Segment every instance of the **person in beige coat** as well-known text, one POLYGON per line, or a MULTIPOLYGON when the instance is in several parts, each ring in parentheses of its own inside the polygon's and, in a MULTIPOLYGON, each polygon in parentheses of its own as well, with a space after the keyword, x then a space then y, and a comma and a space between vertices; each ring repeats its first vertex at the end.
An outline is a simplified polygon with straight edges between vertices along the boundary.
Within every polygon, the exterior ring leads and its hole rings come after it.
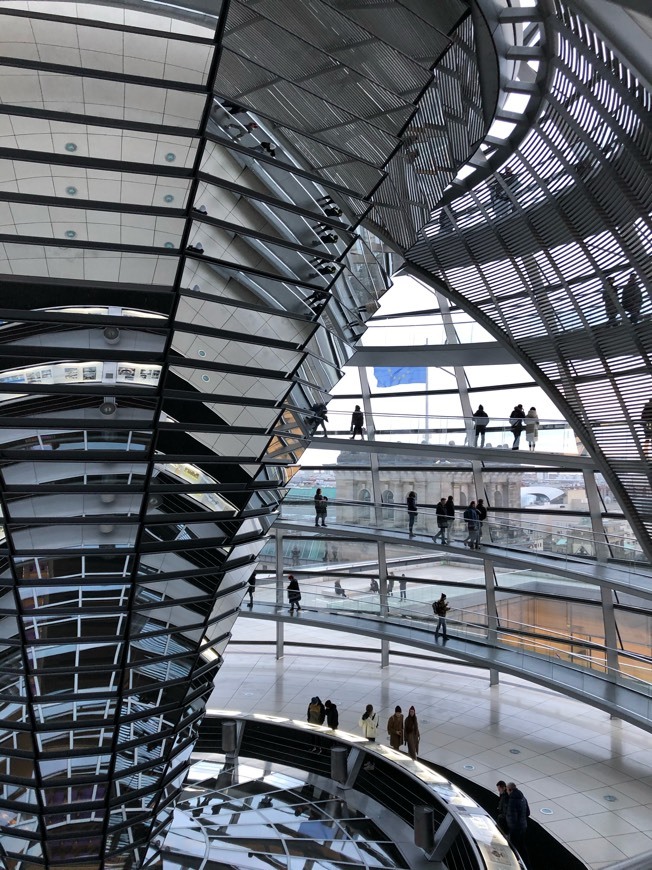
POLYGON ((404 719, 401 708, 400 706, 396 706, 394 714, 389 719, 387 725, 387 730, 391 747, 397 750, 399 750, 404 741, 404 719))
POLYGON ((404 724, 404 732, 409 754, 412 759, 416 760, 418 755, 420 735, 417 716, 413 705, 409 709, 408 715, 405 719, 404 724))

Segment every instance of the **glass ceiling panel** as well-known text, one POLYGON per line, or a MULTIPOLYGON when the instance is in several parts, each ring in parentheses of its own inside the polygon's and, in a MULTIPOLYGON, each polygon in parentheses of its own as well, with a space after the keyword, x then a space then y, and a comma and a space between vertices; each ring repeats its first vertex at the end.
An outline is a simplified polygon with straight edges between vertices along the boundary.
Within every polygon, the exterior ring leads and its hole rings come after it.
POLYGON ((189 178, 170 177, 70 166, 7 160, 0 160, 0 192, 67 198, 71 197, 98 202, 112 202, 135 205, 184 208, 189 187, 189 178))
POLYGON ((117 251, 87 250, 78 248, 2 243, 0 247, 0 270, 6 274, 87 280, 96 280, 100 273, 104 280, 120 283, 160 284, 169 285, 173 283, 177 266, 177 258, 143 254, 125 253, 117 251))
POLYGON ((71 113, 83 116, 96 116, 137 122, 187 128, 193 132, 198 126, 206 100, 206 94, 128 83, 106 79, 31 70, 1 65, 0 79, 0 102, 41 111, 55 111, 71 113))
MULTIPOLYGON (((154 31, 191 36, 200 39, 214 37, 217 16, 222 6, 221 0, 214 0, 212 14, 196 13, 186 9, 175 8, 175 19, 168 18, 165 9, 153 11, 151 5, 142 4, 143 8, 123 8, 118 6, 97 4, 92 4, 92 20, 120 27, 143 28, 154 31)), ((37 14, 52 15, 54 10, 52 0, 3 0, 0 9, 27 9, 37 14)), ((63 17, 80 18, 80 5, 75 2, 56 2, 56 15, 63 17)), ((134 7, 140 5, 135 1, 134 7)))
POLYGON ((111 212, 107 212, 17 203, 0 202, 0 234, 45 238, 76 239, 110 244, 167 247, 179 247, 185 224, 184 219, 111 212))
POLYGON ((3 113, 0 117, 0 147, 57 154, 74 154, 78 157, 118 160, 124 162, 147 163, 165 166, 189 168, 193 165, 196 153, 197 139, 146 130, 127 130, 117 127, 99 126, 3 113))
POLYGON ((2 17, 0 31, 0 54, 4 57, 18 57, 24 60, 102 70, 110 74, 114 73, 205 85, 213 50, 212 45, 133 32, 88 26, 71 22, 13 16, 7 9, 2 17))

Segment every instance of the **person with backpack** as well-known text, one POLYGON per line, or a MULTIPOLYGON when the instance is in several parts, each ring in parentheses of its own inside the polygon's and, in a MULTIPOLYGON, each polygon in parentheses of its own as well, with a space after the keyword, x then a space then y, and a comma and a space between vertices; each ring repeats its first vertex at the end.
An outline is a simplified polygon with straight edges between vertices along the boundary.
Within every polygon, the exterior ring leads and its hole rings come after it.
POLYGON ((463 516, 467 525, 467 536, 463 543, 471 549, 477 549, 479 545, 480 525, 479 515, 477 510, 475 500, 471 502, 464 512, 463 516))
POLYGON ((443 592, 439 599, 432 605, 434 613, 438 619, 434 636, 437 641, 440 631, 442 631, 443 639, 445 642, 448 637, 447 633, 446 618, 447 614, 450 609, 446 596, 443 592))

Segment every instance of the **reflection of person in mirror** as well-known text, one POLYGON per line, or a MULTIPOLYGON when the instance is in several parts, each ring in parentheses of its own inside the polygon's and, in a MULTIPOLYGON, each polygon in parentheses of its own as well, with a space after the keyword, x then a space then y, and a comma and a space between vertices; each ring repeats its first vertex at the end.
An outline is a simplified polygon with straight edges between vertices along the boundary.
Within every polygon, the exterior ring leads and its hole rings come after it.
POLYGON ((650 398, 643 408, 641 415, 641 420, 643 424, 644 436, 645 440, 648 441, 652 440, 652 398, 650 398))

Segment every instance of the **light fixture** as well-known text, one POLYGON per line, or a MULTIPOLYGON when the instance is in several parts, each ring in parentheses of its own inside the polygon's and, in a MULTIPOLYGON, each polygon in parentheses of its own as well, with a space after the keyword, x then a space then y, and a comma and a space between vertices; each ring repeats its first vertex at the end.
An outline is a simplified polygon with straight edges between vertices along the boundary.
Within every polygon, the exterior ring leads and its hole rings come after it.
POLYGON ((69 152, 73 152, 77 151, 77 146, 76 144, 72 142, 68 142, 65 146, 65 150, 69 152))
POLYGON ((117 406, 113 400, 109 399, 105 399, 99 407, 100 413, 104 416, 110 416, 116 413, 117 409, 117 406))
POLYGON ((120 336, 120 330, 116 325, 111 325, 104 328, 103 333, 104 340, 109 344, 115 344, 119 342, 120 336))
POLYGON ((166 194, 163 198, 165 203, 172 203, 174 200, 174 196, 171 194, 166 194))
POLYGON ((174 248, 174 243, 170 241, 166 241, 164 244, 164 248, 165 248, 169 249, 174 248))
POLYGON ((74 186, 70 186, 66 187, 66 194, 71 196, 75 196, 78 192, 77 188, 74 186))
POLYGON ((76 231, 75 231, 71 229, 65 231, 65 236, 70 239, 74 239, 77 235, 76 231))
POLYGON ((174 162, 176 159, 176 155, 172 152, 167 152, 165 156, 165 160, 168 162, 174 162))

